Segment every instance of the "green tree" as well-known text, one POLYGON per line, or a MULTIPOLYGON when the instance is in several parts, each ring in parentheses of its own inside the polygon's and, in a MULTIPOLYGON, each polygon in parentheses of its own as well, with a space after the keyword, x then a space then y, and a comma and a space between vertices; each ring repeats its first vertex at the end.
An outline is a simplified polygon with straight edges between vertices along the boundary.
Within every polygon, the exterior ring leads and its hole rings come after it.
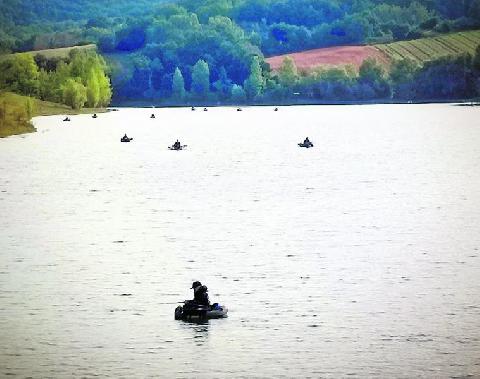
POLYGON ((39 84, 38 79, 39 73, 38 68, 31 54, 24 53, 22 54, 15 54, 0 62, 0 87, 5 89, 25 95, 30 96, 37 94, 39 84))
POLYGON ((391 81, 395 84, 408 82, 412 81, 414 75, 418 69, 418 65, 412 60, 407 58, 394 62, 391 67, 389 76, 391 81))
POLYGON ((70 61, 69 65, 70 77, 82 78, 81 79, 84 85, 88 79, 89 75, 91 69, 95 67, 96 63, 97 63, 95 58, 94 53, 88 51, 76 49, 72 49, 69 53, 70 61))
POLYGON ((97 79, 99 87, 99 106, 107 106, 110 104, 112 95, 112 90, 110 80, 108 76, 102 71, 98 71, 97 74, 97 79))
POLYGON ((231 97, 233 102, 237 103, 241 103, 245 102, 246 98, 246 94, 244 90, 240 85, 234 84, 231 91, 232 95, 231 97))
POLYGON ((279 81, 282 86, 287 87, 295 85, 298 79, 298 74, 296 66, 294 60, 289 56, 285 57, 279 70, 278 77, 279 81))
POLYGON ((385 73, 383 68, 377 62, 374 58, 367 58, 360 67, 359 72, 359 77, 360 81, 372 83, 376 82, 384 78, 385 73))
POLYGON ((252 100, 256 98, 257 96, 261 95, 265 87, 265 80, 262 75, 262 71, 259 60, 258 56, 254 56, 250 68, 250 74, 248 78, 244 82, 244 87, 246 94, 247 98, 252 100))
POLYGON ((177 67, 176 67, 173 78, 172 83, 172 96, 175 100, 180 101, 184 100, 185 94, 185 85, 183 76, 179 68, 177 67))
POLYGON ((55 73, 56 73, 57 79, 59 83, 64 83, 67 79, 71 77, 71 74, 70 65, 62 61, 57 65, 57 67, 55 73))
MULTIPOLYGON (((61 103, 63 100, 63 96, 62 83, 60 80, 60 74, 56 71, 48 72, 44 70, 40 70, 39 77, 39 89, 38 94, 41 100, 45 100, 50 101, 61 103)), ((67 77, 63 80, 66 81, 67 77)))
POLYGON ((391 88, 390 83, 386 80, 385 76, 385 72, 382 66, 373 58, 367 58, 360 67, 359 72, 359 76, 358 81, 367 94, 363 97, 372 99, 375 98, 387 98, 391 97, 391 88))
POLYGON ((210 81, 210 74, 209 67, 207 62, 203 60, 198 60, 196 64, 193 66, 192 75, 192 90, 194 97, 201 98, 207 98, 209 93, 210 81))
POLYGON ((83 107, 87 100, 87 90, 83 84, 71 78, 66 81, 66 82, 63 86, 63 99, 65 103, 70 106, 74 109, 79 109, 83 107))
POLYGON ((40 99, 42 100, 46 100, 48 95, 48 89, 49 79, 50 74, 43 69, 39 71, 39 79, 38 77, 39 83, 39 89, 38 94, 40 99))
POLYGON ((106 73, 107 66, 103 58, 95 52, 84 50, 73 49, 70 53, 70 57, 71 61, 66 68, 60 67, 57 68, 57 73, 61 73, 60 83, 65 83, 65 79, 73 77, 87 89, 87 97, 88 105, 93 107, 98 106, 107 106, 111 100, 112 93, 110 81, 106 73))
POLYGON ((87 105, 92 108, 97 107, 100 102, 100 89, 98 81, 98 74, 96 74, 95 70, 91 69, 87 81, 87 105))
POLYGON ((213 83, 213 86, 219 98, 223 100, 228 98, 231 96, 232 82, 228 77, 225 67, 222 66, 219 72, 219 76, 218 80, 213 83))

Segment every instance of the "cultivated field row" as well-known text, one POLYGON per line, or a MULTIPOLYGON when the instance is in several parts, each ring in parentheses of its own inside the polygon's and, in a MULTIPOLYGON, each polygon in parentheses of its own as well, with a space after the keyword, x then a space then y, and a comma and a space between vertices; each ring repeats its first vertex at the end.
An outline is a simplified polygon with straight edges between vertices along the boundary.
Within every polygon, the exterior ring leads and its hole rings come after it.
POLYGON ((476 49, 480 44, 480 30, 455 33, 439 36, 408 41, 403 41, 386 44, 374 45, 377 49, 387 55, 390 59, 395 60, 408 58, 421 64, 430 61, 444 57, 453 56, 459 56, 466 53, 473 55, 476 49))

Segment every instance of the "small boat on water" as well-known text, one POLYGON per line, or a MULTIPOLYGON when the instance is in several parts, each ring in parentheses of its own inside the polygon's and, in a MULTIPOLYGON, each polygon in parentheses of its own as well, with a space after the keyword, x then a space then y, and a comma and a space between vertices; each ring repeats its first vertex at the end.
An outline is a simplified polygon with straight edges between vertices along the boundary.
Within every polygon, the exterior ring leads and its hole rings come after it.
POLYGON ((299 147, 310 148, 314 147, 313 143, 310 141, 308 137, 302 142, 304 143, 298 143, 298 145, 299 147))
POLYGON ((224 306, 222 306, 217 303, 208 306, 204 305, 197 304, 190 300, 185 300, 183 306, 178 306, 175 310, 174 316, 175 320, 196 321, 201 321, 205 320, 214 319, 224 318, 228 317, 228 309, 224 306))
POLYGON ((311 142, 306 144, 304 143, 298 143, 299 148, 300 147, 309 148, 315 147, 314 146, 311 142))
POLYGON ((175 143, 171 146, 168 147, 169 150, 175 150, 177 151, 185 149, 188 146, 186 145, 181 145, 181 144, 178 139, 177 139, 175 143))
POLYGON ((183 145, 177 146, 175 144, 173 145, 168 147, 169 150, 172 150, 179 151, 184 149, 187 148, 187 145, 183 145))

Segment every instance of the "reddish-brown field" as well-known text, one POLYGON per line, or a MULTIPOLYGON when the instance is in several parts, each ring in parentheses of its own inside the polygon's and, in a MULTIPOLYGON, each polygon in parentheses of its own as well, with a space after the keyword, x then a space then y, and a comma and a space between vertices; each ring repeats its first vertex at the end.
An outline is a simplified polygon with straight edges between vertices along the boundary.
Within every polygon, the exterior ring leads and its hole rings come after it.
POLYGON ((388 66, 389 60, 388 56, 372 46, 343 46, 341 47, 334 47, 309 50, 301 52, 275 56, 266 59, 273 70, 278 70, 286 56, 290 56, 295 61, 298 71, 309 71, 319 66, 341 66, 350 65, 358 69, 364 60, 370 57, 375 58, 380 63, 388 66))

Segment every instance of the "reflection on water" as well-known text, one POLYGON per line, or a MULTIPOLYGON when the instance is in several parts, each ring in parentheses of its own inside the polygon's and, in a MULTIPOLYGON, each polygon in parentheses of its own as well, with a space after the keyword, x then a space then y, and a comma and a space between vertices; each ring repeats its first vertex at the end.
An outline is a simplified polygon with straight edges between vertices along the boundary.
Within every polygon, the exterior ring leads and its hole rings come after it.
POLYGON ((202 346, 208 344, 209 320, 203 321, 180 321, 185 334, 191 336, 192 343, 193 343, 197 346, 202 346))
POLYGON ((124 109, 97 117, 74 116, 67 127, 58 116, 35 120, 40 133, 0 140, 0 341, 0 376, 43 377, 314 377, 455 377, 480 376, 480 281, 480 233, 480 149, 479 108, 441 105, 321 107, 246 108, 241 112, 222 107, 199 113, 184 109, 160 109, 151 121, 149 109, 124 109), (200 280, 209 287, 211 300, 229 307, 229 318, 198 324, 173 320, 176 303, 193 296, 189 289, 192 280, 200 280), (173 152, 166 148, 178 139, 189 148, 173 152), (316 147, 306 150, 296 146, 308 136, 316 147), (118 142, 124 132, 135 139, 129 145, 118 142))

